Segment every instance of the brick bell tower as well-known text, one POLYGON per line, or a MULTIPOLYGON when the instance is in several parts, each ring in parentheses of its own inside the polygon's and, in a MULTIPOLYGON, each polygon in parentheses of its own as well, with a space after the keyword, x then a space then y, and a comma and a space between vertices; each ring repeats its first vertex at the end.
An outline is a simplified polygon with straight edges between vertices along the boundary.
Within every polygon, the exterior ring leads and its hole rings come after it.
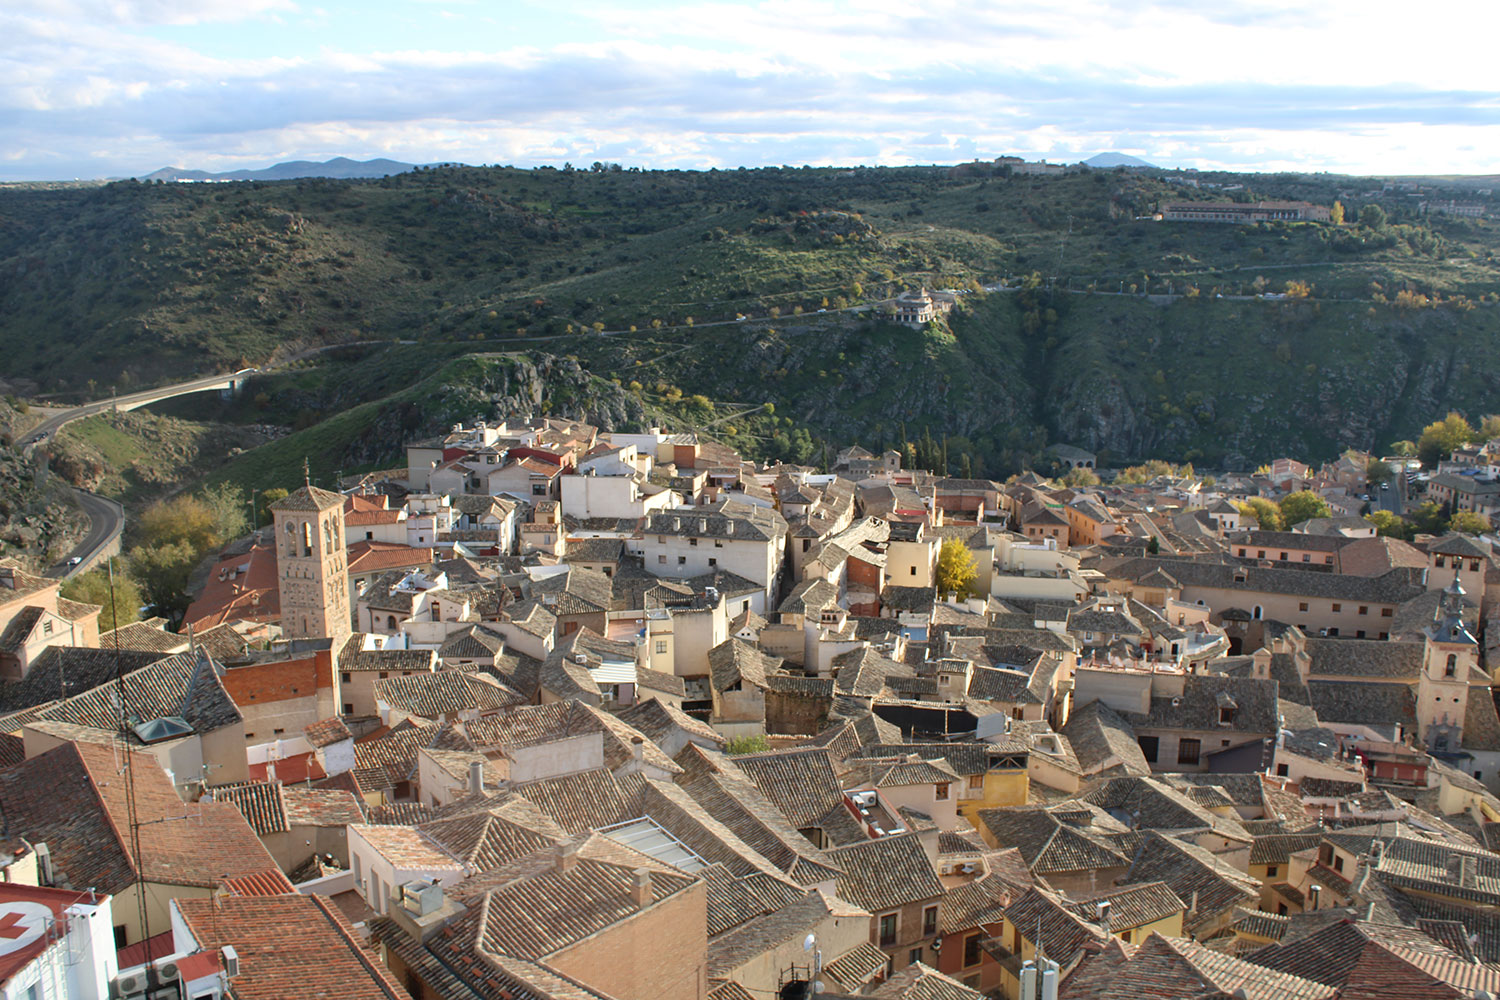
POLYGON ((282 630, 285 638, 333 638, 336 650, 340 642, 352 633, 345 544, 344 497, 308 484, 271 505, 274 524, 282 630))

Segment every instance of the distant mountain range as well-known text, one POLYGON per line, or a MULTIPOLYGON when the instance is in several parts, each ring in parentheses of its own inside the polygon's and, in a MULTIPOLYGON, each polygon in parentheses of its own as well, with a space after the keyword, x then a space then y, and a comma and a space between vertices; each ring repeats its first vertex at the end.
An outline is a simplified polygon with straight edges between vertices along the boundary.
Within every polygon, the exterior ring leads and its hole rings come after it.
POLYGON ((1156 165, 1137 157, 1116 152, 1103 152, 1081 162, 1093 168, 1112 168, 1120 166, 1133 167, 1155 168, 1156 165))
POLYGON ((170 167, 163 168, 137 179, 148 181, 211 181, 282 180, 314 177, 344 179, 375 178, 412 171, 416 165, 382 158, 358 161, 343 157, 336 157, 325 162, 299 161, 284 162, 262 169, 243 169, 219 173, 170 167))

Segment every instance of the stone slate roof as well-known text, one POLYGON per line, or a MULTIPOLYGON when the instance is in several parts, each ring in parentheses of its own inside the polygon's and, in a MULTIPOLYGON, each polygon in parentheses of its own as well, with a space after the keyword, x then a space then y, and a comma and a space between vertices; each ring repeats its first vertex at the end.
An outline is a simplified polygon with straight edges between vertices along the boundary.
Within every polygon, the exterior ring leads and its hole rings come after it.
POLYGON ((980 742, 955 742, 951 743, 876 743, 861 747, 848 757, 851 762, 864 757, 889 757, 915 754, 925 760, 942 759, 960 776, 984 775, 989 771, 992 744, 980 742))
POLYGON ((442 716, 452 717, 465 710, 487 712, 525 703, 525 697, 488 674, 459 671, 419 672, 410 676, 385 678, 374 683, 374 693, 377 701, 411 715, 429 719, 437 719, 442 716))
POLYGON ((1154 932, 1123 962, 1110 964, 1101 981, 1093 981, 1086 973, 1065 984, 1060 994, 1063 1000, 1154 1000, 1158 998, 1193 998, 1197 1000, 1217 1000, 1241 993, 1248 1000, 1330 1000, 1335 992, 1321 983, 1260 967, 1245 960, 1185 938, 1168 938, 1154 932))
POLYGON ((822 826, 834 842, 841 843, 863 836, 860 829, 844 807, 841 783, 828 752, 820 748, 797 749, 740 755, 733 758, 735 766, 755 783, 795 828, 822 826), (839 817, 842 821, 828 822, 839 817))
POLYGON ((668 511, 649 515, 641 529, 644 535, 667 535, 723 538, 727 540, 771 541, 785 536, 788 524, 779 513, 770 508, 729 500, 708 507, 668 511))
POLYGON ((1096 805, 1114 815, 1129 814, 1132 827, 1157 830, 1186 830, 1211 829, 1224 837, 1250 843, 1252 838, 1235 820, 1217 815, 1198 805, 1190 796, 1159 779, 1148 777, 1121 777, 1108 780, 1081 799, 1086 802, 1096 805))
POLYGON ((1014 670, 975 666, 972 671, 967 693, 969 697, 984 701, 1012 704, 1041 704, 1042 700, 1030 689, 1031 675, 1027 673, 1014 670))
POLYGON ((916 834, 907 833, 863 841, 827 851, 831 861, 842 869, 838 882, 838 896, 873 913, 942 897, 945 891, 916 834))

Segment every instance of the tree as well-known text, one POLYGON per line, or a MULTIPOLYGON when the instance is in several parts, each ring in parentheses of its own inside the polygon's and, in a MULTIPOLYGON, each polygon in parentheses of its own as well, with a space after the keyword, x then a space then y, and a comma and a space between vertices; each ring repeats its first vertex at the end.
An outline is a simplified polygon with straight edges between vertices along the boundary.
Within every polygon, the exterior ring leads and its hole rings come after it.
POLYGON ((1091 470, 1082 466, 1071 468, 1060 480, 1062 485, 1071 488, 1099 485, 1101 479, 1091 470))
POLYGON ((1386 510, 1376 510, 1366 516, 1366 520, 1375 526, 1379 536, 1401 539, 1409 539, 1411 533, 1411 526, 1396 514, 1386 510))
POLYGON ((1443 419, 1426 426, 1417 443, 1417 454, 1424 466, 1433 467, 1442 459, 1448 457, 1452 451, 1473 440, 1477 433, 1461 414, 1453 410, 1443 419))
POLYGON ((1411 512, 1408 518, 1414 534, 1440 534, 1448 520, 1447 514, 1443 507, 1434 501, 1428 500, 1411 512))
POLYGON ((130 573, 140 585, 148 602, 160 612, 175 615, 185 611, 188 603, 186 592, 191 574, 198 560, 198 553, 189 545, 182 542, 163 542, 158 544, 137 546, 130 551, 128 563, 130 573))
POLYGON ((1255 518, 1261 530, 1274 531, 1283 529, 1282 513, 1275 503, 1263 497, 1251 497, 1237 505, 1242 513, 1255 518))
MULTIPOLYGON (((268 522, 274 519, 271 508, 274 503, 286 498, 289 494, 288 490, 280 487, 273 487, 262 492, 262 502, 259 512, 260 519, 268 522)), ((639 383, 632 383, 636 388, 639 392, 639 383)))
POLYGON ((940 596, 955 593, 962 597, 971 593, 973 583, 977 576, 977 567, 973 555, 959 538, 949 537, 944 540, 939 552, 936 574, 937 591, 940 596))
POLYGON ((233 484, 225 483, 216 486, 206 487, 202 492, 202 499, 214 516, 216 541, 212 544, 216 547, 242 535, 248 530, 249 522, 246 499, 242 490, 233 484))
POLYGON ((104 632, 138 621, 142 598, 140 587, 125 573, 116 573, 113 585, 113 598, 107 569, 101 568, 68 579, 61 585, 60 594, 67 599, 103 607, 98 622, 99 631, 104 632))
POLYGON ((1330 223, 1336 226, 1340 226, 1344 224, 1345 218, 1345 211, 1342 203, 1336 200, 1333 204, 1330 213, 1330 223))
POLYGON ((735 737, 726 742, 725 751, 727 755, 739 755, 766 751, 770 749, 769 743, 764 735, 757 734, 735 737))
POLYGON ((213 509, 200 498, 184 495, 155 503, 140 516, 139 529, 143 548, 161 545, 185 545, 195 553, 206 551, 218 543, 218 523, 213 509))
POLYGON ((1471 511, 1461 511, 1453 514, 1448 523, 1448 530, 1477 536, 1491 530, 1491 524, 1485 516, 1471 511))
POLYGON ((1320 496, 1310 491, 1304 490, 1288 495, 1280 504, 1282 517, 1285 527, 1290 528, 1312 518, 1331 517, 1331 511, 1327 503, 1320 496))
POLYGON ((1386 212, 1378 205, 1372 203, 1362 207, 1358 217, 1360 224, 1374 230, 1383 229, 1387 222, 1386 212))
POLYGON ((1415 455, 1417 451, 1417 447, 1415 443, 1409 440, 1399 440, 1401 441, 1392 442, 1389 447, 1393 455, 1399 457, 1410 457, 1415 455))
POLYGON ((1487 441, 1500 437, 1500 415, 1484 415, 1478 430, 1478 440, 1487 441))
POLYGON ((1377 458, 1373 458, 1366 464, 1366 479, 1368 483, 1377 484, 1389 481, 1394 478, 1395 472, 1391 465, 1377 458))

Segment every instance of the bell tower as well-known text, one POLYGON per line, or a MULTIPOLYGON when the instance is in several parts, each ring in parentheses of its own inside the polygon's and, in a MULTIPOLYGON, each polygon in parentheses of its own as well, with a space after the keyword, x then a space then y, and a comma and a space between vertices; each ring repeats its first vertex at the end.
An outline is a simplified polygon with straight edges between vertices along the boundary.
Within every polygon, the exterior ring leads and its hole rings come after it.
POLYGON ((284 638, 332 638, 336 646, 352 632, 345 543, 344 502, 342 495, 307 485, 272 505, 282 626, 284 638))
POLYGON ((1425 630, 1426 638, 1423 667, 1418 687, 1419 741, 1431 751, 1456 751, 1461 743, 1469 689, 1470 670, 1478 666, 1478 644, 1464 620, 1465 591, 1456 573, 1440 596, 1433 620, 1425 630))

